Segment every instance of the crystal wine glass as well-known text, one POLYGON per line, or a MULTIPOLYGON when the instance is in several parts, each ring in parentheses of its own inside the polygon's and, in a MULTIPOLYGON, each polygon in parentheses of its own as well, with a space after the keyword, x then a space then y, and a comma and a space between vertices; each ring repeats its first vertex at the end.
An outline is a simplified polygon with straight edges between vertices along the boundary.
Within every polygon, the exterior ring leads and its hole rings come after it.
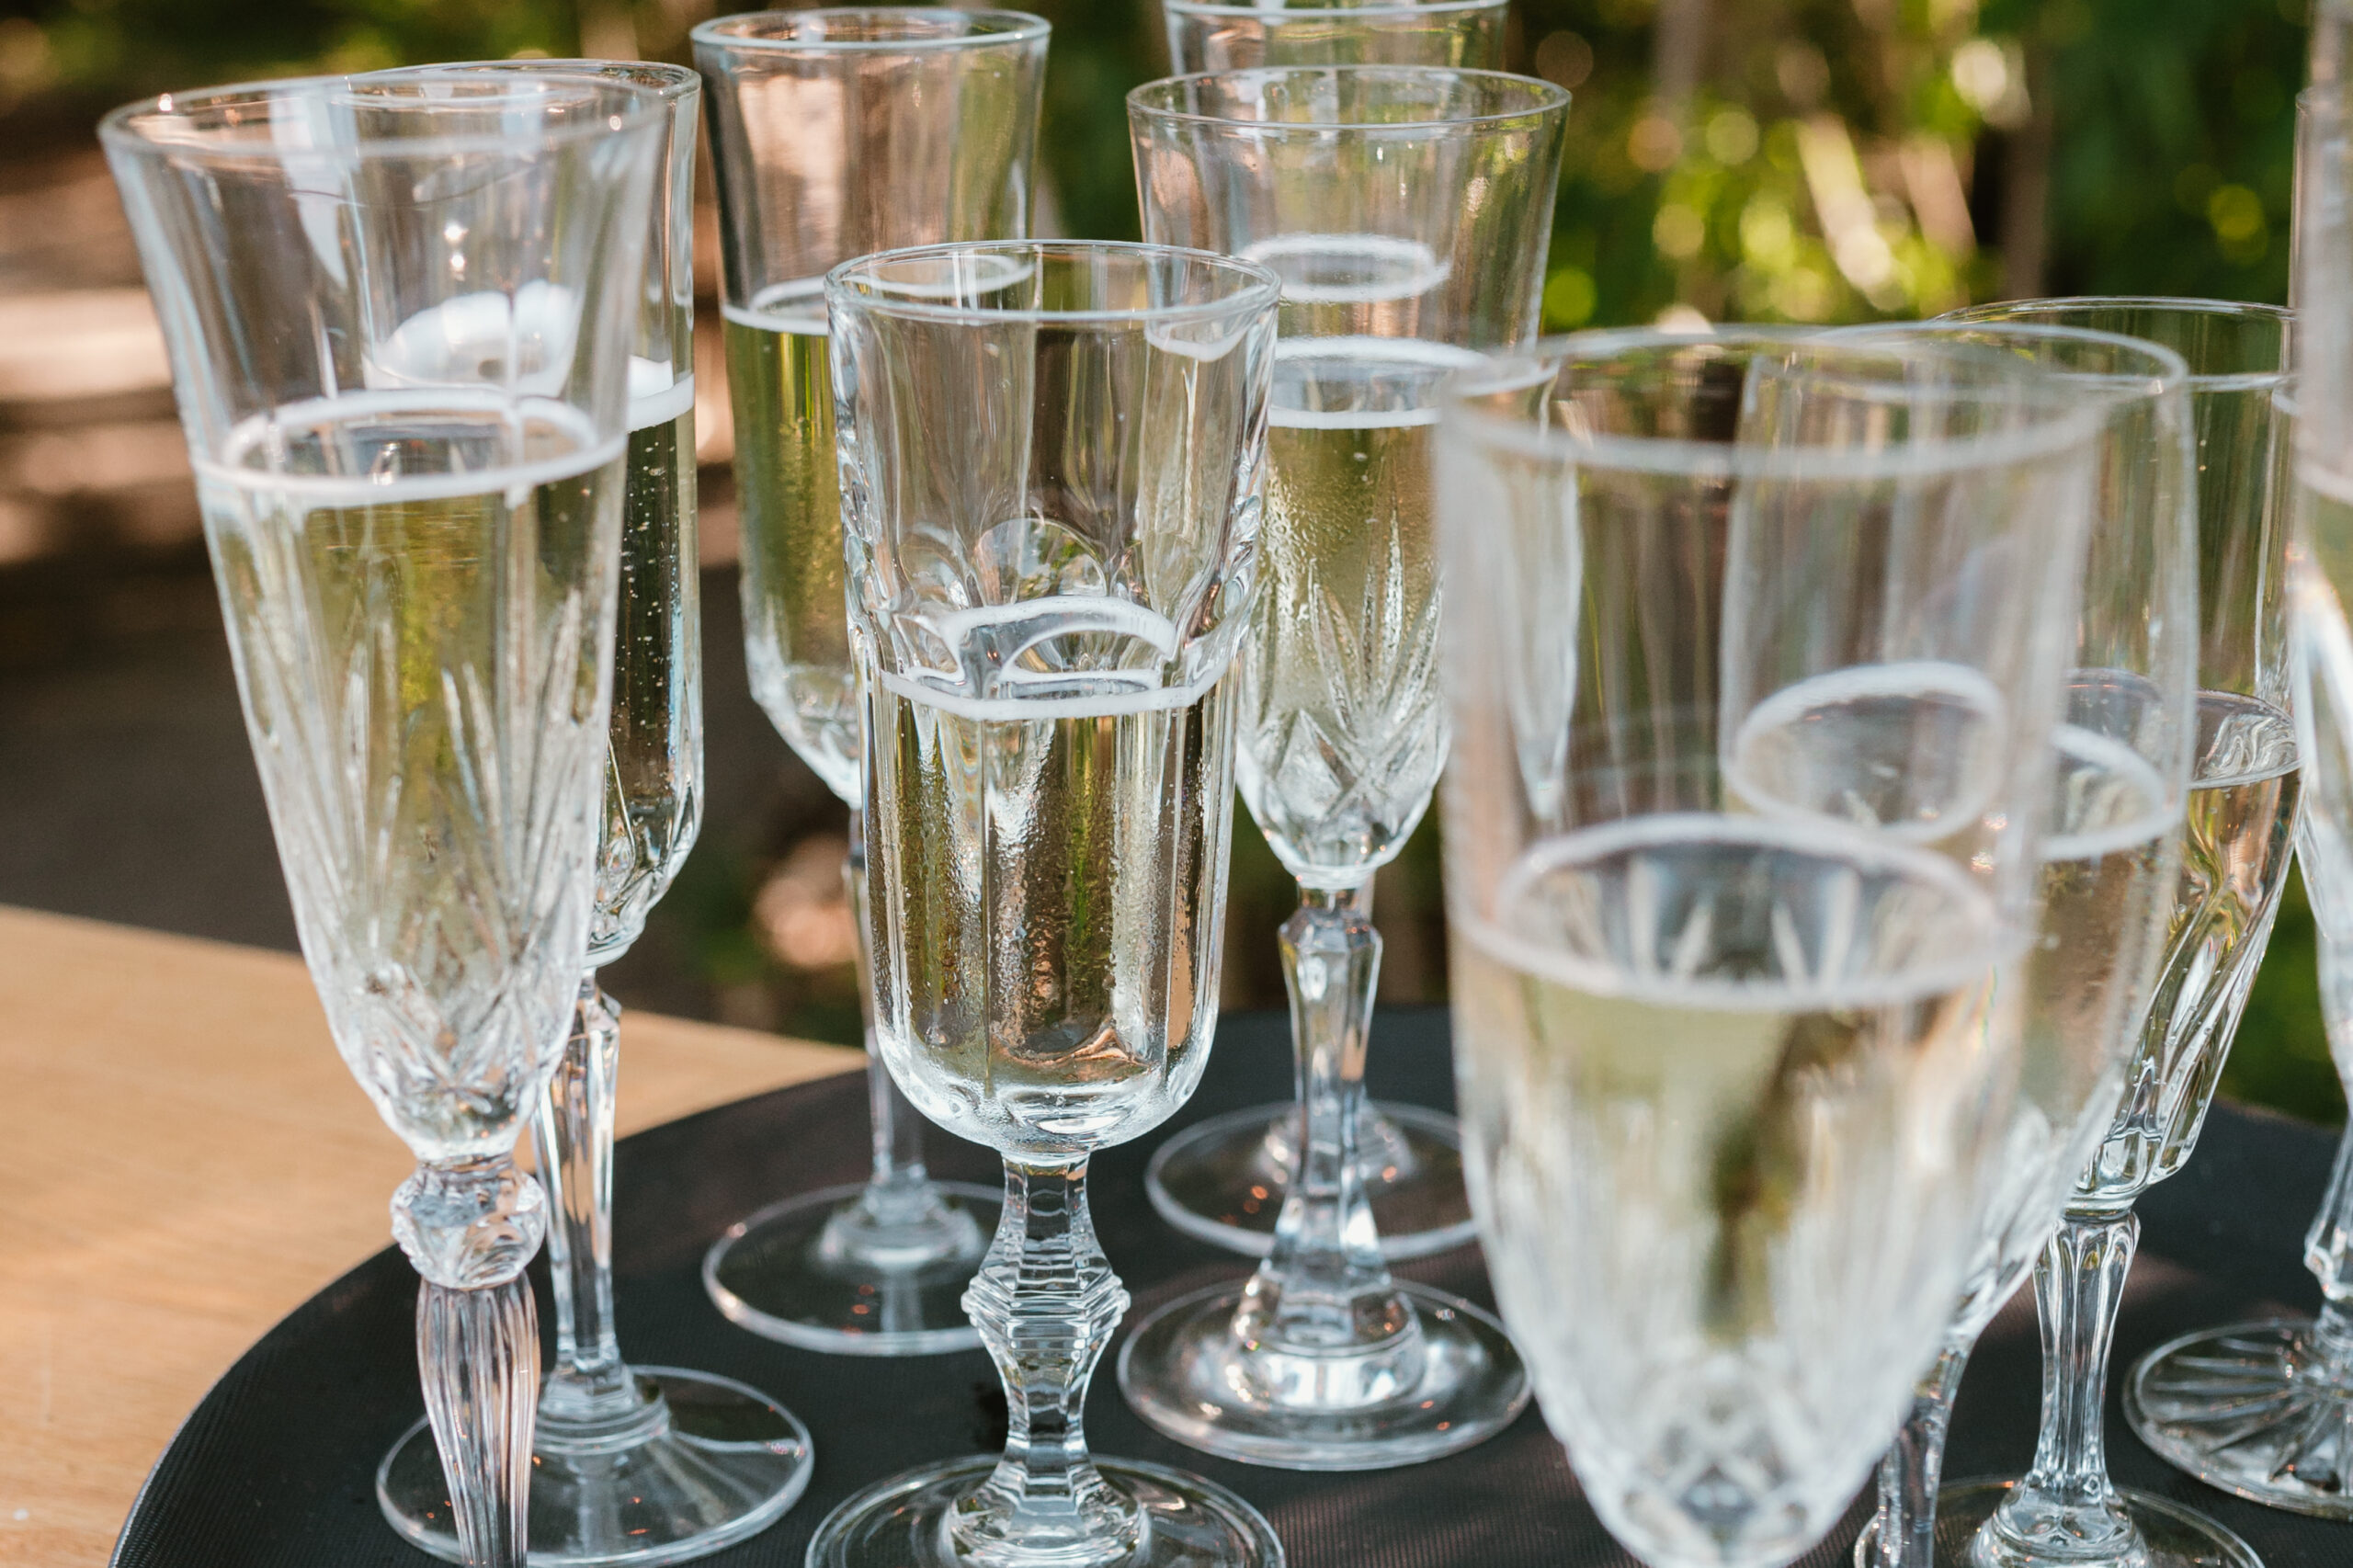
POLYGON ((1193 0, 1161 0, 1174 72, 1187 74, 1268 66, 1380 64, 1492 69, 1502 65, 1508 0, 1277 0, 1271 4, 1210 4, 1193 0))
MULTIPOLYGON (((434 70, 595 76, 632 82, 660 95, 670 117, 639 301, 639 343, 630 363, 630 410, 604 827, 587 961, 563 1058, 537 1125, 538 1165, 556 1218, 548 1240, 557 1325, 554 1365, 541 1386, 530 1486, 534 1562, 656 1565, 702 1555, 766 1528, 801 1494, 812 1469, 808 1434, 796 1418, 769 1398, 733 1380, 679 1369, 626 1366, 614 1335, 611 1270, 611 1173, 620 1010, 597 985, 597 971, 628 950, 694 842, 701 810, 701 664, 693 414, 691 191, 701 79, 685 66, 587 61, 482 62, 434 70)), ((459 1550, 429 1428, 420 1422, 387 1457, 377 1477, 378 1501, 397 1530, 424 1550, 454 1561, 459 1550)), ((443 307, 437 352, 495 353, 462 305, 443 307)))
MULTIPOLYGON (((2353 1078, 2353 634, 2347 634, 2344 596, 2353 588, 2353 468, 2345 458, 2353 418, 2353 233, 2346 222, 2353 182, 2337 87, 2311 88, 2300 97, 2296 266, 2301 428, 2291 447, 2290 642, 2293 700, 2307 788, 2299 849, 2318 931, 2323 1013, 2341 1074, 2353 1078)), ((2333 1518, 2353 1518, 2353 1133, 2341 1142, 2331 1184, 2306 1239, 2305 1260, 2321 1284, 2325 1302, 2316 1320, 2271 1320, 2198 1332, 2159 1347, 2128 1374, 2123 1407, 2133 1428, 2158 1455, 2211 1484, 2272 1506, 2333 1518)), ((2335 57, 2316 25, 2314 66, 2335 57)), ((2342 7, 2323 7, 2318 19, 2342 29, 2342 7)))
POLYGON ((2256 1563, 2236 1535, 2191 1509, 2109 1481, 2101 1415, 2114 1319, 2139 1233, 2132 1202, 2188 1159, 2268 937, 2292 843, 2302 777, 2289 705, 2283 590, 2287 524, 2275 479, 2278 412, 2290 317, 2277 307, 2198 300, 2076 299, 2006 303, 1957 312, 1948 320, 2069 325, 2144 338, 2175 350, 2187 363, 2199 472, 2200 582, 2199 708, 2182 858, 2159 981, 2117 1118, 2068 1200, 2064 1221, 2035 1267, 2046 1365, 2042 1417, 2034 1465, 2023 1481, 1946 1486, 1938 1501, 1940 1553, 1985 1568, 2129 1563, 2134 1568, 2256 1563))
POLYGON ((536 1313, 521 1272, 547 1225, 540 1187, 516 1172, 510 1148, 557 1068, 589 953, 603 804, 631 361, 645 244, 670 121, 662 95, 624 79, 421 72, 383 78, 315 79, 165 97, 113 113, 101 128, 165 325, 243 703, 305 952, 339 1049, 378 1108, 419 1159, 392 1202, 393 1233, 422 1276, 417 1349, 462 1562, 520 1568, 538 1383, 536 1313))
POLYGON ((2196 696, 2197 491, 2187 369, 2177 354, 2145 341, 2064 327, 1931 325, 1865 330, 1978 343, 2042 364, 2086 400, 2104 403, 2084 595, 2061 722, 2054 732, 2056 786, 2042 848, 2040 936, 2022 968, 2025 1012, 2021 1090, 2002 1142, 1999 1180, 1992 1184, 1946 1339, 1880 1470, 1878 1513, 1856 1543, 1857 1568, 1927 1568, 1934 1561, 1937 1489, 1953 1397, 1975 1338, 2029 1273, 2057 1225, 2067 1196, 2115 1117, 2127 1063, 2144 1029, 2177 881, 2196 696))
MULTIPOLYGON (((1037 17, 1012 12, 877 8, 765 12, 721 17, 694 30, 697 59, 705 77, 722 223, 726 352, 733 415, 746 654, 753 693, 791 748, 851 810, 847 879, 853 911, 866 888, 858 707, 844 596, 842 535, 823 279, 828 268, 860 254, 927 243, 1020 237, 1029 232, 1034 149, 1049 27, 1037 17)), ((874 1159, 869 1182, 789 1197, 737 1222, 709 1252, 704 1284, 726 1315, 757 1333, 807 1348, 851 1354, 909 1355, 970 1348, 980 1343, 958 1303, 997 1221, 996 1191, 930 1179, 922 1162, 921 1126, 875 1052, 865 916, 858 915, 860 1005, 866 1017, 874 1159)))
POLYGON ((1996 1177, 2021 1057, 2019 988, 1997 983, 2031 940, 2053 723, 2073 652, 2096 413, 2032 366, 1968 345, 1899 337, 1853 343, 1733 327, 1707 334, 1597 333, 1551 342, 1464 378, 1440 427, 1438 487, 1450 596, 1446 672, 1457 732, 1444 802, 1456 1043, 1474 1203, 1499 1298, 1586 1496, 1613 1535, 1643 1562, 1766 1568, 1803 1552, 1845 1510, 1939 1340, 1973 1243, 1981 1192, 1996 1177))
MULTIPOLYGON (((1265 581, 1238 676, 1239 781, 1254 818, 1302 889, 1302 908, 1279 931, 1298 1066, 1294 1145, 1304 1152, 1285 1188, 1269 1256, 1250 1278, 1191 1292, 1147 1317, 1120 1355, 1120 1385, 1140 1415, 1167 1435, 1222 1457, 1300 1469, 1361 1469, 1415 1462, 1483 1440, 1511 1422, 1529 1397, 1525 1375, 1500 1324, 1460 1297, 1389 1274, 1358 1157, 1358 1119, 1381 944, 1368 910, 1372 873, 1398 853, 1427 807, 1447 754, 1447 724, 1438 686, 1440 593, 1430 466, 1438 384, 1450 373, 1533 335, 1568 95, 1547 83, 1494 73, 1380 66, 1261 70, 1175 79, 1137 89, 1129 100, 1146 238, 1247 256, 1283 279, 1259 556, 1265 581)), ((1243 1173, 1261 1142, 1254 1110, 1156 1154, 1163 1211, 1197 1233, 1205 1225, 1180 1199, 1243 1173)), ((1423 1246, 1467 1240, 1463 1228, 1425 1233, 1423 1246)))
MULTIPOLYGON (((1173 58, 1179 72, 1197 73, 1243 67, 1358 63, 1490 69, 1502 63, 1504 6, 1477 0, 1472 4, 1165 6, 1173 58)), ((1194 1237, 1255 1256, 1267 1256, 1296 1159, 1299 1105, 1256 1107, 1211 1118, 1165 1140, 1147 1165, 1146 1192, 1162 1217, 1194 1237)), ((1461 1180, 1460 1127, 1454 1117, 1422 1107, 1367 1102, 1357 1115, 1356 1176, 1371 1205, 1384 1258, 1395 1261, 1446 1250, 1467 1242, 1473 1229, 1461 1180)), ((1231 233, 1250 225, 1212 222, 1211 228, 1231 233)), ((1146 222, 1153 222, 1153 199, 1145 195, 1146 222)))
POLYGON ((1129 1301, 1094 1235, 1083 1183, 1092 1152, 1141 1136, 1176 1110, 1199 1085, 1214 1028, 1232 804, 1236 691, 1226 674, 1250 621, 1277 279, 1256 265, 1166 247, 1064 242, 942 246, 887 253, 837 267, 828 279, 852 623, 866 710, 870 899, 880 1045, 894 1078, 927 1117, 1004 1153, 1006 1202, 991 1251, 963 1301, 1003 1378, 1011 1423, 1004 1454, 933 1464, 866 1488, 827 1517, 809 1549, 810 1568, 1279 1565, 1283 1553, 1264 1518, 1223 1487, 1155 1464, 1093 1460, 1080 1421, 1087 1383, 1129 1301))

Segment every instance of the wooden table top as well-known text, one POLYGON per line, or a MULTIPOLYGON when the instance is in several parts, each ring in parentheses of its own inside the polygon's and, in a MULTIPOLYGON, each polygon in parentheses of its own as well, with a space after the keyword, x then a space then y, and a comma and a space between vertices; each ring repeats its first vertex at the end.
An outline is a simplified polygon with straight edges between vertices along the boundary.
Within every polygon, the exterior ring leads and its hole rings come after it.
MULTIPOLYGON (((0 907, 0 1563, 75 1568, 104 1563, 140 1484, 185 1415, 243 1350, 301 1301, 389 1242, 388 1199, 413 1163, 353 1081, 333 1046, 306 968, 291 956, 0 907)), ((624 1015, 619 1122, 623 1133, 735 1098, 858 1067, 855 1051, 632 1012, 624 1015)))

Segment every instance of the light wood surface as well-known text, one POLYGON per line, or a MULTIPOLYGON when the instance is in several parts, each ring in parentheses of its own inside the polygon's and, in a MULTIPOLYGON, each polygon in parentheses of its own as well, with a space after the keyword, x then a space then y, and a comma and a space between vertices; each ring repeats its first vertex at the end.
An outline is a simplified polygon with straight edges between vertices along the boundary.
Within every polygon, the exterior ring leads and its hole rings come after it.
MULTIPOLYGON (((286 1312, 389 1241, 388 1200, 412 1162, 354 1083, 333 1047, 306 969, 294 957, 0 907, 0 1563, 75 1568, 104 1563, 140 1483, 185 1415, 241 1352, 286 1312)), ((850 1051, 631 1012, 624 1015, 619 1120, 623 1132, 766 1090, 858 1067, 850 1051)))

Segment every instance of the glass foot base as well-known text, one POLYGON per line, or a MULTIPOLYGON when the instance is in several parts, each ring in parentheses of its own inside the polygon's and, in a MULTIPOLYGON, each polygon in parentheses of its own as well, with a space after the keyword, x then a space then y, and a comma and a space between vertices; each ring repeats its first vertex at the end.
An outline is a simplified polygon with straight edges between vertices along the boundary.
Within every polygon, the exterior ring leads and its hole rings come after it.
MULTIPOLYGON (((1103 1559, 1079 1553, 1059 1554, 1039 1568, 1283 1568, 1284 1552, 1267 1519, 1239 1496, 1198 1476, 1137 1460, 1097 1460, 1103 1478, 1140 1505, 1143 1526, 1135 1549, 1103 1559)), ((976 1456, 914 1470, 865 1489, 845 1501, 821 1522, 807 1551, 807 1568, 973 1568, 977 1559, 957 1555, 947 1541, 948 1510, 988 1478, 997 1462, 992 1456, 976 1456)))
MULTIPOLYGON (((1943 1488, 1938 1497, 1934 1568, 2017 1568, 2032 1562, 2058 1568, 2264 1568, 2260 1559, 2245 1542, 2224 1527, 2183 1506, 2131 1488, 2118 1489, 2144 1546, 2123 1558, 2093 1553, 2026 1559, 2013 1550, 1992 1552, 1972 1551, 1980 1530, 2015 1487, 2015 1481, 1963 1481, 1943 1488)), ((1872 1568, 1876 1545, 1875 1521, 1866 1524, 1853 1549, 1856 1568, 1872 1568)))
POLYGON ((1244 1289, 1239 1282, 1196 1292, 1167 1304, 1141 1324, 1120 1350, 1117 1377, 1128 1403, 1146 1422, 1171 1437, 1218 1457, 1272 1467, 1315 1471, 1358 1471, 1417 1463, 1479 1443, 1512 1423, 1530 1395, 1526 1374, 1509 1337, 1496 1320, 1462 1300, 1410 1281, 1397 1282, 1419 1317, 1425 1343, 1424 1374, 1412 1392, 1376 1403, 1343 1408, 1279 1405, 1241 1396, 1240 1347, 1231 1325, 1244 1289))
POLYGON ((765 1208, 730 1228, 711 1247, 702 1265, 706 1290, 723 1315, 756 1335, 807 1349, 849 1355, 916 1356, 978 1348, 980 1341, 962 1310, 961 1298, 997 1224, 1001 1193, 971 1184, 933 1182, 929 1189, 939 1199, 926 1221, 902 1238, 857 1222, 864 1186, 845 1186, 813 1191, 765 1208), (859 1238, 852 1246, 840 1244, 847 1229, 859 1238), (869 1244, 878 1233, 896 1244, 869 1244))
POLYGON ((2158 1456, 2210 1485, 2270 1506, 2325 1517, 2353 1518, 2353 1391, 2325 1377, 2308 1344, 2309 1320, 2245 1324, 2187 1335, 2155 1350, 2134 1366, 2125 1383, 2124 1411, 2133 1429, 2158 1456))
MULTIPOLYGON (((1148 1167, 1145 1186, 1155 1210, 1168 1223, 1199 1240, 1253 1257, 1268 1256, 1287 1180, 1295 1111, 1289 1106, 1261 1106, 1217 1116, 1172 1137, 1155 1152, 1148 1167)), ((1359 1171, 1372 1209, 1384 1258, 1393 1261, 1426 1256, 1467 1244, 1476 1233, 1463 1183, 1459 1122, 1452 1117, 1413 1105, 1377 1103, 1360 1133, 1359 1171)))
MULTIPOLYGON (((651 1567, 704 1556, 759 1532, 783 1515, 805 1490, 813 1465, 809 1434, 794 1415, 749 1387, 728 1379, 675 1369, 634 1368, 641 1390, 664 1399, 669 1416, 636 1443, 594 1450, 535 1450, 529 1515, 529 1562, 567 1568, 651 1567)), ((448 1562, 461 1562, 440 1460, 429 1427, 421 1420, 387 1456, 377 1474, 377 1497, 388 1521, 407 1541, 448 1562)))

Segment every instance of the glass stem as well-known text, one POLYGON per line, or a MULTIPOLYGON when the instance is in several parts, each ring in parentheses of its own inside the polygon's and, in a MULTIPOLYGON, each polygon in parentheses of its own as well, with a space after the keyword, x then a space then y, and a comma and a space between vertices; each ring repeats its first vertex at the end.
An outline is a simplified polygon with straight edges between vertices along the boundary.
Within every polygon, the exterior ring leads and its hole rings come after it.
POLYGON ((878 1049, 870 935, 868 871, 862 811, 850 812, 845 876, 857 938, 858 996, 867 1053, 872 1143, 872 1171, 866 1200, 870 1210, 922 1203, 928 1179, 922 1151, 922 1119, 897 1086, 878 1049))
POLYGON ((1357 1155, 1357 1120, 1364 1100, 1362 1074, 1382 943, 1365 912, 1369 887, 1302 890, 1302 904, 1280 930, 1280 947, 1292 1012, 1299 1123, 1296 1157, 1268 1256, 1250 1280, 1235 1316, 1235 1335, 1248 1347, 1244 1363, 1261 1397, 1282 1403, 1345 1407, 1398 1396, 1419 1381, 1422 1351, 1418 1321, 1386 1269, 1357 1155))
POLYGON ((999 1369, 1009 1411, 1005 1451, 986 1483, 957 1506, 949 1525, 958 1551, 984 1564, 1050 1561, 1073 1564, 1122 1560, 1138 1543, 1139 1515, 1131 1500, 1107 1484, 1090 1458, 1081 1414, 1089 1381, 1130 1301, 1096 1237, 1086 1200, 1084 1160, 1060 1165, 1032 1165, 1006 1160, 1001 1220, 990 1250, 963 1298, 963 1306, 999 1369))
POLYGON ((528 1547, 527 1516, 538 1385, 539 1347, 535 1305, 528 1282, 519 1277, 494 1286, 458 1290, 428 1282, 420 1287, 416 1319, 417 1350, 428 1416, 448 1483, 461 1557, 466 1568, 525 1568, 528 1547))
POLYGON ((1878 1470, 1878 1504, 1874 1522, 1873 1568, 1934 1568, 1937 1497, 1953 1402, 1973 1343, 1973 1336, 1950 1338, 1917 1386, 1912 1406, 1878 1470))
POLYGON ((611 1259, 612 1168, 620 1007, 603 994, 592 969, 581 983, 573 1026, 536 1128, 539 1167, 553 1218, 547 1238, 556 1322, 556 1355, 543 1394, 543 1418, 552 1435, 635 1421, 644 1402, 620 1354, 613 1321, 611 1259))
MULTIPOLYGON (((2305 1263, 2319 1281, 2325 1301, 2303 1344, 2307 1361, 2300 1375, 2353 1392, 2353 1121, 2340 1141, 2327 1191, 2305 1239, 2305 1263)), ((2326 1031, 2338 1062, 2353 1064, 2353 955, 2324 927, 2319 947, 2319 971, 2326 1031)), ((2347 1093, 2353 1096, 2353 1079, 2347 1079, 2347 1093)))
POLYGON ((394 1237, 422 1278, 416 1318, 417 1353, 427 1413, 449 1489, 462 1561, 470 1568, 525 1568, 528 1501, 540 1381, 536 1307, 522 1272, 544 1234, 546 1201, 540 1190, 504 1154, 421 1163, 394 1194, 391 1215, 394 1237))
POLYGON ((2039 1553, 2046 1541, 2076 1558, 2122 1558, 2132 1550, 2137 1533, 2109 1476, 2105 1454, 2103 1415, 2107 1369, 2122 1289, 2137 1246, 2138 1221, 2129 1209, 2118 1211, 2069 1210, 2039 1260, 2034 1276, 2043 1352, 2041 1423, 2033 1467, 1996 1514, 1995 1526, 2039 1553))

